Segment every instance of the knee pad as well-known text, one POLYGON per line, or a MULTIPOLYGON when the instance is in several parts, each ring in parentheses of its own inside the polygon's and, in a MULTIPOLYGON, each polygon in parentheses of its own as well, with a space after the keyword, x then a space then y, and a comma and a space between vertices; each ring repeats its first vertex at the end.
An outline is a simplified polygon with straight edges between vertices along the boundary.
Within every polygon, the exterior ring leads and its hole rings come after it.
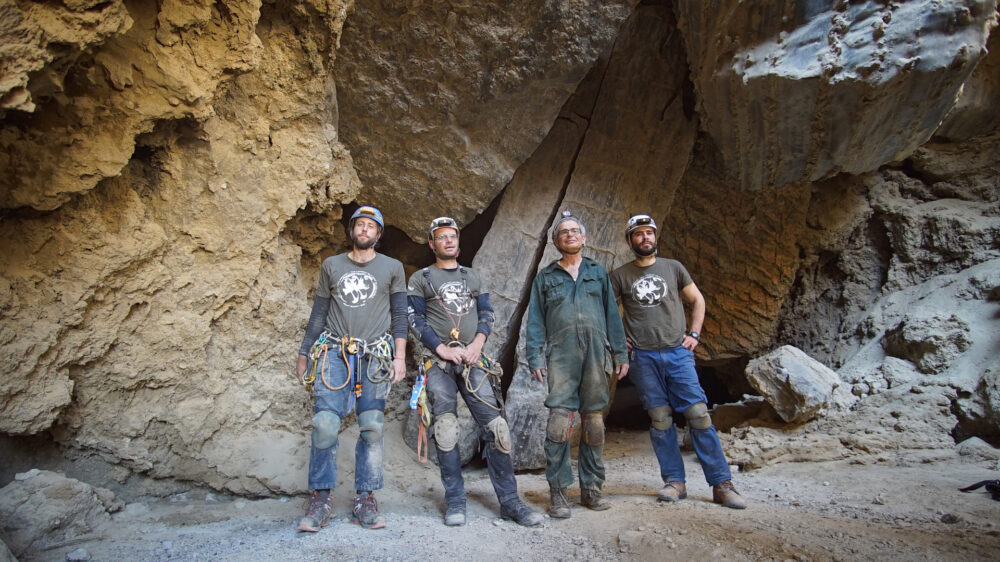
POLYGON ((378 410, 368 410, 358 414, 358 420, 361 438, 370 444, 374 444, 378 443, 382 436, 384 416, 383 412, 378 410))
POLYGON ((327 449, 333 446, 337 443, 339 431, 341 423, 341 418, 332 411, 324 410, 318 412, 313 416, 312 421, 313 427, 311 437, 313 446, 318 449, 327 449))
POLYGON ((583 430, 582 440, 591 447, 600 447, 604 445, 605 435, 605 428, 602 413, 600 411, 583 414, 582 426, 583 430))
POLYGON ((546 438, 550 441, 557 443, 562 443, 568 441, 572 427, 571 411, 563 408, 552 408, 550 411, 546 431, 546 438))
POLYGON ((657 430, 662 431, 669 429, 672 424, 672 411, 669 405, 664 405, 649 409, 647 412, 650 418, 652 427, 657 430))
POLYGON ((702 402, 697 402, 686 410, 685 410, 684 414, 691 428, 704 430, 709 428, 712 426, 712 422, 708 412, 706 404, 702 402))
POLYGON ((457 443, 459 438, 459 423, 456 415, 452 413, 446 413, 436 417, 434 424, 434 435, 437 448, 442 451, 447 452, 453 450, 457 443))
POLYGON ((496 449, 505 454, 511 453, 511 436, 507 422, 502 416, 498 416, 485 425, 487 429, 494 434, 494 445, 496 449))

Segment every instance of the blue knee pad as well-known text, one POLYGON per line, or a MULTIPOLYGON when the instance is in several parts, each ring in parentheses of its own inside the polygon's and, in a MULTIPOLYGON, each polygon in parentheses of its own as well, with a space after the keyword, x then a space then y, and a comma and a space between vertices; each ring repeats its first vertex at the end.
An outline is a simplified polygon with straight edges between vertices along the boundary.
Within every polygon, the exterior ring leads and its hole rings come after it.
POLYGON ((384 416, 383 412, 379 410, 368 410, 358 414, 358 420, 361 438, 370 444, 378 443, 382 436, 384 416))
POLYGON ((333 446, 337 443, 339 431, 341 423, 341 418, 331 411, 327 410, 321 410, 314 415, 312 419, 313 430, 312 431, 312 445, 318 449, 327 449, 333 446))

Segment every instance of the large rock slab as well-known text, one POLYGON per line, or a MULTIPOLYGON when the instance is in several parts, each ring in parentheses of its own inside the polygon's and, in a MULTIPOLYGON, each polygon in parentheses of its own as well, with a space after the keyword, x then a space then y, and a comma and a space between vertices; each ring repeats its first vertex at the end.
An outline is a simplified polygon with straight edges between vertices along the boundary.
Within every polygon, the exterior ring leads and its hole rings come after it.
MULTIPOLYGON (((593 96, 593 105, 579 115, 587 120, 581 144, 564 146, 571 152, 571 166, 563 171, 565 191, 554 200, 543 225, 536 223, 523 230, 534 233, 535 266, 528 277, 513 280, 522 286, 508 287, 507 291, 519 290, 521 307, 527 305, 527 289, 537 270, 559 257, 548 236, 552 219, 558 210, 569 209, 586 224, 588 239, 584 254, 602 263, 609 271, 633 257, 624 242, 624 222, 630 214, 642 212, 661 217, 666 212, 688 161, 695 137, 694 115, 686 108, 684 93, 686 69, 672 13, 667 6, 642 6, 627 20, 604 68, 595 69, 581 93, 593 96), (645 76, 649 81, 637 82, 635 76, 645 76)), ((519 322, 519 337, 507 403, 514 444, 514 465, 519 469, 544 467, 543 442, 548 413, 543 403, 548 389, 531 377, 524 359, 523 324, 519 322)), ((499 212, 521 213, 537 205, 532 198, 508 201, 506 193, 499 212)))
POLYGON ((821 2, 800 1, 777 3, 686 0, 676 3, 705 129, 719 148, 729 175, 738 186, 753 189, 799 181, 814 181, 843 172, 855 174, 872 171, 883 164, 903 158, 929 139, 954 103, 957 94, 983 54, 994 15, 995 1, 966 0, 950 2, 915 0, 888 3, 876 0, 821 2))
POLYGON ((837 400, 836 391, 842 386, 842 382, 836 373, 813 359, 797 348, 790 346, 783 346, 772 352, 751 360, 746 367, 746 378, 752 386, 759 391, 784 421, 788 423, 801 423, 819 416, 833 403, 837 400))
POLYGON ((366 187, 365 201, 379 205, 414 241, 425 241, 427 222, 446 211, 464 225, 488 206, 549 131, 564 103, 600 55, 610 47, 636 0, 560 0, 541 4, 528 0, 510 2, 439 3, 414 1, 358 2, 344 29, 336 69, 340 130, 366 187))
POLYGON ((54 472, 34 470, 16 475, 15 481, 0 489, 0 530, 9 547, 16 556, 21 556, 30 550, 38 550, 92 533, 112 521, 109 513, 121 510, 123 505, 109 490, 98 488, 54 472))

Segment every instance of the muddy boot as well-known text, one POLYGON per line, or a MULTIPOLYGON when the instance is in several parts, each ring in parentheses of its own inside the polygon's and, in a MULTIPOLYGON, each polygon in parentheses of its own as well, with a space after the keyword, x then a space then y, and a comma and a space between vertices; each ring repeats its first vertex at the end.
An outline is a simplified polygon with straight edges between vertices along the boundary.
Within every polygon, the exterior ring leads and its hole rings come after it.
POLYGON ((551 518, 562 519, 570 518, 571 514, 570 506, 566 492, 566 488, 558 488, 550 485, 550 506, 548 512, 551 518))
POLYGON ((372 491, 359 491, 355 497, 352 515, 353 522, 358 524, 367 529, 377 529, 386 527, 384 518, 378 515, 377 502, 372 491))
POLYGON ((611 503, 602 498, 601 490, 585 489, 581 489, 581 503, 583 506, 596 511, 603 511, 611 508, 611 503))
POLYGON ((686 498, 686 484, 682 481, 669 481, 658 494, 658 501, 671 502, 675 502, 686 498))
POLYGON ((525 527, 532 527, 541 524, 543 520, 543 516, 526 505, 519 497, 506 503, 501 506, 501 517, 506 520, 511 520, 525 527))
POLYGON ((735 490, 731 480, 727 480, 718 484, 713 487, 713 501, 729 508, 736 509, 746 509, 746 503, 742 496, 735 490))
POLYGON ((466 524, 467 515, 466 514, 466 504, 463 502, 448 506, 444 518, 444 523, 448 526, 461 526, 466 524))
POLYGON ((329 491, 323 492, 313 491, 310 502, 305 515, 300 521, 296 530, 306 532, 317 532, 323 527, 327 525, 332 512, 332 497, 329 491))

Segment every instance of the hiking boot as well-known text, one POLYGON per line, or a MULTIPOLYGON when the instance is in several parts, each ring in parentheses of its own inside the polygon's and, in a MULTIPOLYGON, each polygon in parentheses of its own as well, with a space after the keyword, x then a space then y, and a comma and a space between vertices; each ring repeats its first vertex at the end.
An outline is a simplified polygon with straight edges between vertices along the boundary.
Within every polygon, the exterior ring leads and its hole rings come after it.
POLYGON ((570 506, 566 492, 566 488, 558 488, 550 485, 550 506, 548 510, 550 517, 558 519, 565 519, 570 518, 571 514, 570 506))
POLYGON ((603 511, 611 508, 611 503, 602 498, 601 490, 585 489, 581 489, 581 503, 583 506, 596 511, 603 511))
POLYGON ((445 525, 450 526, 461 526, 466 524, 466 505, 464 502, 459 504, 449 505, 446 510, 444 521, 445 525))
POLYGON ((734 486, 729 479, 714 486, 713 487, 713 501, 729 508, 736 509, 746 509, 746 503, 742 496, 735 490, 734 486))
POLYGON ((328 493, 321 494, 317 491, 313 491, 310 502, 305 515, 300 521, 297 530, 307 532, 318 532, 321 528, 326 526, 332 513, 332 495, 328 493))
POLYGON ((511 520, 522 526, 529 527, 533 527, 541 524, 543 520, 543 516, 526 505, 520 498, 517 498, 501 505, 501 515, 502 519, 511 520))
POLYGON ((378 510, 377 503, 373 492, 359 492, 354 499, 354 505, 352 515, 352 521, 367 529, 377 529, 385 527, 385 522, 384 518, 378 515, 378 510))
POLYGON ((671 502, 675 502, 686 498, 687 497, 685 481, 670 481, 658 492, 658 501, 671 502))

